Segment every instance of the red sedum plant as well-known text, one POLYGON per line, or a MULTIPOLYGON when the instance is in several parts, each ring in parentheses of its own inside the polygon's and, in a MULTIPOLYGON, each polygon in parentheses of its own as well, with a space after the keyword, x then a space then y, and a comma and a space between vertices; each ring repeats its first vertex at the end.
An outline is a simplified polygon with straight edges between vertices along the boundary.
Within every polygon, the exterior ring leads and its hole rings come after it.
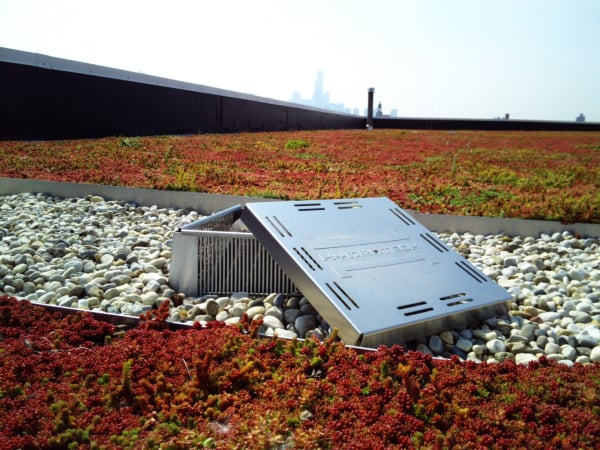
POLYGON ((42 142, 0 141, 0 176, 8 177, 86 183, 296 199, 387 196, 402 207, 433 213, 557 220, 600 223, 600 132, 438 131, 396 130, 328 130, 316 131, 115 138, 42 142))
POLYGON ((456 359, 438 361, 425 354, 404 351, 400 346, 382 347, 375 351, 362 353, 345 347, 333 337, 324 342, 256 338, 257 324, 243 320, 238 328, 211 322, 206 328, 171 330, 165 322, 165 310, 160 309, 147 314, 140 325, 117 337, 114 326, 98 321, 86 313, 64 316, 4 295, 0 300, 0 448, 42 449, 193 448, 342 448, 346 449, 431 448, 493 448, 514 449, 597 448, 600 444, 600 364, 569 367, 544 359, 521 367, 509 361, 499 364, 477 364, 456 359))

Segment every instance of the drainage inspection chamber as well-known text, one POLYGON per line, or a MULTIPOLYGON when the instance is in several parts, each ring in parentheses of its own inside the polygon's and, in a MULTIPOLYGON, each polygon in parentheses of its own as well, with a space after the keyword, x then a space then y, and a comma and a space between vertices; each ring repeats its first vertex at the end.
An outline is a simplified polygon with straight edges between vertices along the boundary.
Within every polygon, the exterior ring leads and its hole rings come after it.
MULTIPOLYGON (((459 254, 448 247, 412 216, 387 198, 365 198, 315 201, 282 201, 247 203, 203 219, 205 226, 213 217, 220 220, 227 215, 241 220, 251 233, 246 233, 243 238, 257 241, 251 251, 258 254, 234 257, 236 249, 229 244, 227 248, 227 259, 236 273, 240 271, 239 262, 245 263, 246 280, 261 278, 252 262, 273 258, 276 276, 274 281, 289 287, 286 275, 328 323, 339 330, 339 336, 346 344, 374 348, 378 346, 404 342, 452 328, 461 328, 473 321, 477 321, 506 312, 510 295, 459 254)), ((188 268, 191 260, 207 252, 201 245, 182 244, 176 232, 174 242, 172 276, 186 265, 178 255, 187 252, 188 268)), ((195 273, 186 279, 202 278, 202 274, 195 273)), ((276 292, 269 286, 260 286, 266 291, 276 292)), ((220 239, 230 239, 225 232, 220 239)))

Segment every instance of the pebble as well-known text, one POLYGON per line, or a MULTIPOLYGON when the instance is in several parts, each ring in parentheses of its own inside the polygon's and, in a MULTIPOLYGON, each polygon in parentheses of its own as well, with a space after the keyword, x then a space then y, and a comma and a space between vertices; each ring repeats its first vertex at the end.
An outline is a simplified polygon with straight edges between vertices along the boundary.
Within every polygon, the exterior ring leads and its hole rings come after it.
MULTIPOLYGON (((240 318, 238 317, 231 317, 225 320, 226 325, 227 324, 230 325, 236 325, 240 320, 240 318)), ((286 331, 284 330, 283 330, 281 331, 286 331)))
POLYGON ((485 341, 489 341, 496 338, 498 334, 494 331, 479 329, 477 329, 473 331, 473 333, 474 337, 485 341))
POLYGON ((536 328, 530 323, 526 323, 528 324, 523 325, 519 333, 521 337, 522 336, 530 341, 535 338, 535 330, 536 328))
POLYGON ((142 304, 147 305, 154 305, 156 302, 158 298, 158 294, 157 293, 153 291, 149 291, 144 294, 141 295, 140 300, 142 304))
POLYGON ((314 316, 310 315, 302 315, 298 316, 294 322, 294 327, 298 336, 303 339, 308 331, 314 329, 316 326, 316 321, 314 316))
POLYGON ((547 343, 545 347, 544 348, 544 353, 547 355, 554 354, 558 354, 560 350, 560 346, 558 344, 554 343, 547 343))
POLYGON ((229 314, 225 311, 218 311, 214 316, 216 321, 223 322, 224 322, 229 318, 229 314))
POLYGON ((272 305, 277 307, 282 308, 285 306, 286 296, 280 293, 277 293, 271 301, 272 305))
POLYGON ((560 313, 548 311, 550 312, 545 312, 538 315, 539 320, 543 322, 547 322, 552 323, 556 321, 561 319, 561 315, 559 314, 560 313))
POLYGON ((579 346, 592 348, 600 343, 600 329, 593 326, 588 326, 576 335, 576 339, 579 345, 579 346))
POLYGON ((432 335, 429 339, 429 347, 434 354, 442 354, 444 351, 444 345, 442 340, 440 336, 436 335, 432 335))
POLYGON ((600 362, 600 346, 595 346, 591 351, 589 357, 589 358, 591 362, 600 362))
POLYGON ((283 310, 280 308, 275 306, 271 306, 271 307, 267 309, 265 313, 265 317, 270 316, 272 316, 276 318, 281 322, 283 319, 283 310))
POLYGON ((454 338, 453 334, 449 331, 444 331, 439 334, 441 339, 445 344, 452 345, 454 344, 454 338))
POLYGON ((492 354, 503 352, 506 350, 506 343, 503 341, 499 339, 492 339, 486 343, 486 347, 488 351, 492 354))
POLYGON ((282 329, 285 327, 284 326, 283 322, 276 317, 271 315, 265 315, 263 318, 263 326, 275 329, 282 329))
POLYGON ((433 355, 433 353, 429 347, 425 344, 421 343, 422 344, 418 344, 416 348, 416 351, 427 354, 432 355, 433 355))
POLYGON ((284 321, 287 323, 294 323, 297 318, 301 315, 301 313, 299 309, 286 309, 284 312, 284 321))
POLYGON ((462 338, 456 342, 456 347, 464 352, 470 352, 473 347, 473 344, 471 340, 462 338))
POLYGON ((574 361, 578 355, 577 356, 577 351, 571 346, 567 344, 568 345, 564 345, 560 348, 560 352, 564 357, 564 358, 569 360, 574 361))
POLYGON ((576 310, 573 310, 569 311, 569 317, 573 319, 575 323, 587 323, 591 322, 592 318, 591 317, 588 313, 581 311, 576 310))
POLYGON ((526 365, 533 361, 537 361, 538 358, 535 355, 527 353, 519 353, 515 355, 515 362, 518 364, 522 364, 526 365))
POLYGON ((273 335, 276 335, 281 338, 286 339, 291 339, 296 338, 298 337, 297 333, 294 332, 290 330, 284 329, 275 329, 277 330, 272 330, 273 335))
POLYGON ((512 343, 510 346, 510 352, 515 355, 521 353, 527 352, 527 344, 523 342, 515 342, 517 343, 512 343))
POLYGON ((230 313, 232 317, 242 317, 245 312, 246 312, 246 305, 240 302, 233 305, 230 310, 230 313))
POLYGON ((265 313, 265 309, 264 306, 254 306, 247 309, 246 313, 249 319, 253 319, 259 315, 263 315, 265 313))
MULTIPOLYGON (((213 299, 209 299, 204 303, 206 314, 215 318, 218 313, 220 308, 219 309, 219 304, 214 300, 213 299)), ((259 311, 255 310, 251 316, 249 310, 248 313, 249 318, 253 318, 255 315, 259 313, 259 311)), ((263 308, 261 313, 264 312, 264 308, 263 308)))
MULTIPOLYGON (((0 292, 42 303, 137 316, 167 301, 172 303, 170 318, 186 322, 218 320, 234 325, 246 313, 250 319, 261 319, 266 335, 276 334, 281 337, 308 337, 325 338, 330 331, 306 297, 276 293, 258 297, 242 291, 219 297, 188 298, 184 293, 177 293, 168 284, 172 234, 174 229, 201 218, 196 212, 106 200, 100 196, 64 199, 42 194, 20 194, 0 197, 0 292)), ((477 267, 513 295, 508 313, 479 323, 463 323, 452 321, 448 329, 423 339, 405 344, 408 349, 444 356, 457 355, 462 359, 494 362, 509 358, 523 364, 536 360, 541 354, 567 365, 600 361, 600 244, 597 238, 577 238, 566 232, 532 237, 438 233, 439 238, 452 248, 458 249, 477 267)))

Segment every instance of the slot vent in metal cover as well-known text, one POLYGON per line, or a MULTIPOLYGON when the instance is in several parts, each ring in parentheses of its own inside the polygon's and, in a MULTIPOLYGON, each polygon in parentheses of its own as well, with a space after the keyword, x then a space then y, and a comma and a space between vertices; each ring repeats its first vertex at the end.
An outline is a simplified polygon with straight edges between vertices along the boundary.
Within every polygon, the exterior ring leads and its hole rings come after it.
POLYGON ((297 203, 299 204, 294 204, 298 211, 320 211, 325 210, 321 203, 297 203))
POLYGON ((415 308, 427 305, 427 301, 419 301, 415 302, 398 306, 397 307, 398 310, 404 311, 403 314, 408 317, 413 316, 427 312, 431 311, 435 308, 430 307, 426 307, 417 309, 413 309, 415 308))
POLYGON ((440 300, 445 302, 449 300, 455 300, 447 303, 445 304, 450 307, 455 306, 466 304, 471 302, 474 300, 471 298, 464 298, 467 294, 463 292, 460 293, 454 294, 441 297, 440 296, 440 300))
POLYGON ((292 237, 292 235, 289 231, 281 222, 276 216, 271 217, 273 218, 267 217, 266 218, 266 219, 271 225, 280 235, 281 237, 285 237, 286 235, 290 237, 292 237))
POLYGON ((487 281, 486 277, 481 274, 478 270, 471 266, 468 262, 464 261, 455 262, 455 264, 465 272, 479 283, 483 283, 487 281))
POLYGON ((299 249, 295 247, 293 249, 307 265, 311 270, 316 271, 315 267, 321 270, 323 270, 322 266, 321 266, 315 258, 304 248, 303 247, 299 249))
POLYGON ((432 235, 429 233, 424 233, 419 235, 434 248, 441 253, 448 252, 449 252, 449 248, 448 248, 440 241, 432 235))
POLYGON ((405 316, 414 316, 432 311, 435 309, 431 307, 427 307, 429 308, 425 308, 417 310, 411 311, 404 313, 405 316))
POLYGON ((349 310, 354 309, 346 302, 349 301, 356 309, 361 307, 355 302, 353 298, 348 295, 345 290, 341 288, 341 287, 337 282, 333 282, 333 286, 329 283, 325 283, 325 284, 342 304, 349 310))
POLYGON ((401 309, 400 310, 404 309, 413 308, 419 306, 421 306, 427 304, 427 302, 425 301, 420 301, 412 303, 398 306, 397 305, 397 309, 401 309))
POLYGON ((460 297, 462 297, 466 295, 466 293, 462 292, 464 293, 459 293, 440 297, 440 300, 445 301, 460 297))
POLYGON ((398 208, 389 208, 390 212, 395 216, 401 220, 405 225, 415 225, 415 221, 409 215, 398 208))
POLYGON ((334 202, 334 205, 336 205, 338 209, 353 209, 362 208, 362 205, 357 201, 342 201, 340 202, 334 202))
POLYGON ((463 299, 448 303, 447 306, 451 307, 460 305, 467 304, 473 301, 474 300, 470 298, 467 298, 463 299))

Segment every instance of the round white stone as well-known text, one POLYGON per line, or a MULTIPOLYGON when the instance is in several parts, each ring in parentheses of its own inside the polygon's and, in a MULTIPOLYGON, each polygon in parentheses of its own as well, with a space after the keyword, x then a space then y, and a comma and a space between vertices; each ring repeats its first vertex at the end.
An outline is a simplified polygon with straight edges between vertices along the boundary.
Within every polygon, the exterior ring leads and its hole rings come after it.
POLYGON ((262 315, 266 312, 264 306, 253 306, 246 311, 246 313, 249 319, 253 319, 258 315, 262 315))
POLYGON ((231 307, 230 311, 230 315, 233 317, 242 317, 246 310, 247 309, 245 304, 241 303, 237 303, 231 307))
POLYGON ((600 345, 596 345, 591 351, 589 357, 590 361, 594 363, 595 362, 599 362, 600 360, 600 345))
POLYGON ((505 352, 506 350, 506 343, 503 341, 499 339, 492 339, 486 343, 486 347, 490 353, 495 354, 501 352, 505 352))
POLYGON ((533 361, 537 361, 537 357, 535 355, 528 353, 519 353, 515 355, 515 362, 518 364, 528 364, 533 361))
POLYGON ((263 324, 265 327, 269 327, 275 329, 283 329, 284 327, 283 323, 276 317, 272 315, 268 315, 266 313, 263 319, 263 324))

